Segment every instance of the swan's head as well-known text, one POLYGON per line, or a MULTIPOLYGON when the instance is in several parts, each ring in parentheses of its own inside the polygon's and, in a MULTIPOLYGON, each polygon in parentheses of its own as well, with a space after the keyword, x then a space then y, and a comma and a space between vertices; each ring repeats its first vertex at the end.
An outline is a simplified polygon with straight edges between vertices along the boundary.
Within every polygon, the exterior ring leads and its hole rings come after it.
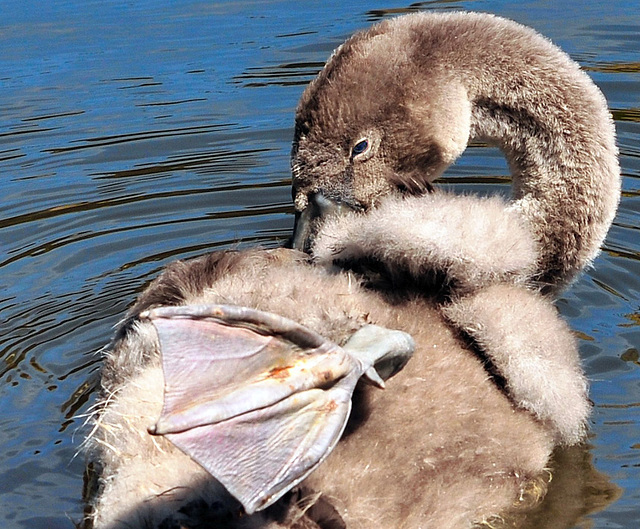
POLYGON ((429 191, 431 183, 462 153, 468 143, 471 117, 471 106, 462 83, 452 75, 446 57, 425 57, 424 40, 420 43, 407 24, 399 26, 392 21, 374 26, 371 30, 357 34, 342 45, 333 55, 318 76, 303 93, 296 112, 295 129, 291 160, 293 179, 293 196, 296 212, 295 246, 307 250, 322 216, 339 208, 366 210, 376 206, 382 197, 395 193, 419 194, 429 191), (437 68, 433 67, 436 60, 442 62, 437 68))

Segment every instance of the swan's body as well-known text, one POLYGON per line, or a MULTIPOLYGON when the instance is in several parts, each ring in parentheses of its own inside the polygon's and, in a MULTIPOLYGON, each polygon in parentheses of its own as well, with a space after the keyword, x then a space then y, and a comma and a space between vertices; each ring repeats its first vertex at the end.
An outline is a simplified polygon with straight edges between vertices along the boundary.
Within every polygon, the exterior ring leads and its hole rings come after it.
MULTIPOLYGON (((182 494, 189 498, 183 502, 197 505, 204 498, 214 515, 227 510, 210 504, 224 500, 240 513, 240 508, 226 497, 202 468, 164 439, 148 436, 145 429, 156 421, 162 406, 162 372, 152 325, 138 321, 136 315, 150 306, 220 302, 249 306, 302 320, 314 330, 340 343, 367 322, 408 331, 416 340, 416 354, 402 372, 388 382, 386 390, 367 390, 356 400, 350 433, 305 483, 304 499, 321 493, 350 527, 418 527, 436 523, 441 526, 462 527, 474 520, 512 507, 514 499, 524 495, 523 502, 531 502, 527 493, 545 466, 554 443, 552 432, 537 422, 529 413, 516 411, 470 349, 466 348, 427 298, 407 300, 391 311, 384 297, 361 288, 356 279, 346 274, 335 275, 309 263, 302 253, 286 250, 215 254, 192 261, 172 265, 147 291, 133 308, 103 372, 103 384, 114 397, 101 415, 94 439, 106 481, 97 501, 95 527, 109 527, 108 522, 140 524, 147 515, 158 527, 165 517, 176 517, 182 494), (260 289, 255 289, 255 278, 260 278, 260 289), (527 450, 519 443, 526 438, 527 450)), ((241 527, 279 527, 282 503, 250 517, 233 519, 241 527)), ((536 306, 533 314, 523 311, 523 318, 541 320, 536 306)), ((300 513, 295 501, 284 513, 293 516, 300 513)), ((544 304, 542 314, 555 319, 552 307, 544 304)))
POLYGON ((96 527, 175 526, 209 522, 215 527, 360 528, 470 527, 543 495, 543 473, 554 445, 581 442, 589 408, 575 343, 550 302, 535 290, 554 292, 569 282, 595 256, 614 213, 618 198, 619 178, 612 124, 600 92, 563 53, 531 30, 499 18, 470 14, 438 15, 421 14, 386 21, 354 37, 341 46, 303 96, 297 112, 292 164, 297 215, 296 242, 313 253, 314 263, 295 250, 219 253, 171 265, 141 296, 120 329, 102 372, 104 398, 90 442, 92 462, 100 467, 98 486, 92 491, 90 520, 96 527), (237 503, 198 465, 166 440, 149 437, 146 428, 157 419, 162 403, 162 374, 155 330, 137 316, 154 306, 223 303, 257 308, 294 319, 341 345, 366 322, 409 332, 417 342, 414 357, 383 391, 361 390, 354 402, 355 409, 347 434, 326 461, 297 490, 267 510, 243 517, 237 503), (421 194, 474 137, 494 141, 506 151, 514 177, 515 202, 421 194), (326 218, 327 202, 333 211, 345 205, 359 212, 326 218), (333 265, 355 269, 347 273, 333 265))

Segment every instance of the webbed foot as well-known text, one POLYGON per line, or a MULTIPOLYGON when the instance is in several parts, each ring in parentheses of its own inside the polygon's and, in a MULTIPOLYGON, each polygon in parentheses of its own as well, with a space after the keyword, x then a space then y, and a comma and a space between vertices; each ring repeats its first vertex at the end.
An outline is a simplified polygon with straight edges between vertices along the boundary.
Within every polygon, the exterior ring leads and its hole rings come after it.
POLYGON ((158 422, 148 430, 153 434, 163 435, 205 468, 242 503, 247 513, 266 508, 301 481, 327 457, 341 436, 351 409, 351 398, 357 382, 363 374, 379 386, 404 366, 413 352, 413 340, 405 333, 371 325, 357 331, 343 348, 292 320, 246 307, 209 305, 159 308, 141 314, 141 318, 150 320, 158 331, 165 379, 164 407, 158 422))

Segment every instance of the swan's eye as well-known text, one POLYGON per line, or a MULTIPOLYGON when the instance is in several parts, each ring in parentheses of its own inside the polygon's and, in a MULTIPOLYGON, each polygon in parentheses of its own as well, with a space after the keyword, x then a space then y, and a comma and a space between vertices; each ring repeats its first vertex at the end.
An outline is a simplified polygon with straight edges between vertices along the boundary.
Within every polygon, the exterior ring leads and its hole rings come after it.
POLYGON ((355 157, 362 154, 366 153, 369 150, 370 146, 369 140, 365 138, 357 142, 352 149, 352 156, 355 157))

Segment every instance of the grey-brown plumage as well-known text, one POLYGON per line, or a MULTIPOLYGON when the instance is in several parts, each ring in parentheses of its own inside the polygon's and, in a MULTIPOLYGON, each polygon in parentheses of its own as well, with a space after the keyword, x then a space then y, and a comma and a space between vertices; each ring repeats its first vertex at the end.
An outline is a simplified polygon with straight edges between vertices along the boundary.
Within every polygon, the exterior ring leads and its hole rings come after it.
POLYGON ((408 288, 437 295, 440 312, 454 328, 472 341, 494 372, 505 378, 505 390, 516 405, 529 410, 546 423, 559 443, 570 444, 581 441, 590 409, 587 400, 587 385, 581 370, 577 349, 573 339, 551 303, 531 290, 531 276, 537 273, 538 247, 520 213, 507 207, 502 199, 434 193, 423 196, 404 197, 392 196, 383 198, 378 206, 363 214, 354 212, 328 218, 315 236, 312 248, 316 263, 329 266, 333 263, 359 268, 375 262, 374 273, 364 270, 365 277, 378 288, 395 290, 408 288))
POLYGON ((601 92, 568 56, 533 30, 501 18, 475 13, 434 14, 420 13, 388 20, 353 36, 336 51, 318 77, 306 89, 297 108, 292 161, 295 206, 300 215, 317 193, 366 210, 378 204, 382 196, 399 192, 422 193, 462 153, 471 139, 482 140, 500 146, 508 159, 513 179, 514 208, 522 215, 538 245, 538 264, 535 280, 547 290, 556 291, 570 282, 596 255, 614 215, 619 198, 620 179, 612 120, 601 92), (359 154, 353 150, 365 138, 368 148, 359 154))
POLYGON ((89 442, 91 460, 101 466, 100 490, 91 501, 94 527, 161 526, 169 520, 182 520, 181 506, 206 505, 205 513, 222 513, 216 523, 237 527, 278 527, 282 516, 303 518, 300 506, 322 494, 349 527, 419 527, 431 524, 462 528, 485 516, 511 508, 515 499, 543 493, 541 475, 554 443, 552 432, 526 412, 517 412, 486 371, 482 362, 449 327, 429 298, 411 297, 391 309, 385 297, 363 288, 352 274, 335 274, 310 263, 302 253, 284 250, 219 253, 171 265, 143 294, 130 313, 111 352, 105 359, 102 381, 106 399, 89 442), (217 302, 250 306, 300 320, 313 329, 341 344, 365 322, 406 330, 416 339, 416 355, 401 373, 388 382, 385 391, 361 389, 347 435, 321 467, 305 482, 306 494, 291 504, 282 503, 250 517, 240 515, 241 509, 204 470, 167 441, 148 436, 146 428, 156 420, 162 406, 162 374, 155 332, 149 323, 138 321, 137 314, 149 307, 170 302, 177 304, 217 302), (527 439, 527 450, 522 450, 521 439, 527 439))
POLYGON ((583 440, 589 407, 575 343, 550 301, 536 290, 557 291, 595 256, 617 205, 619 181, 612 125, 600 92, 563 53, 531 30, 494 16, 470 14, 419 14, 383 22, 345 42, 305 92, 298 107, 292 161, 299 239, 314 259, 294 250, 227 252, 172 264, 144 291, 121 326, 102 369, 102 395, 87 448, 97 478, 88 495, 88 524, 97 527, 217 527, 298 529, 468 527, 526 505, 544 495, 544 472, 553 446, 583 440), (162 407, 162 377, 156 331, 137 316, 148 307, 202 303, 236 304, 273 312, 300 322, 340 345, 367 322, 410 333, 417 343, 414 358, 382 391, 358 390, 348 432, 327 460, 296 490, 266 510, 249 517, 210 475, 166 440, 146 434, 162 407), (514 202, 422 193, 464 149, 470 137, 496 141, 507 154, 514 177, 514 202), (358 211, 325 218, 327 201, 346 205, 358 211))

